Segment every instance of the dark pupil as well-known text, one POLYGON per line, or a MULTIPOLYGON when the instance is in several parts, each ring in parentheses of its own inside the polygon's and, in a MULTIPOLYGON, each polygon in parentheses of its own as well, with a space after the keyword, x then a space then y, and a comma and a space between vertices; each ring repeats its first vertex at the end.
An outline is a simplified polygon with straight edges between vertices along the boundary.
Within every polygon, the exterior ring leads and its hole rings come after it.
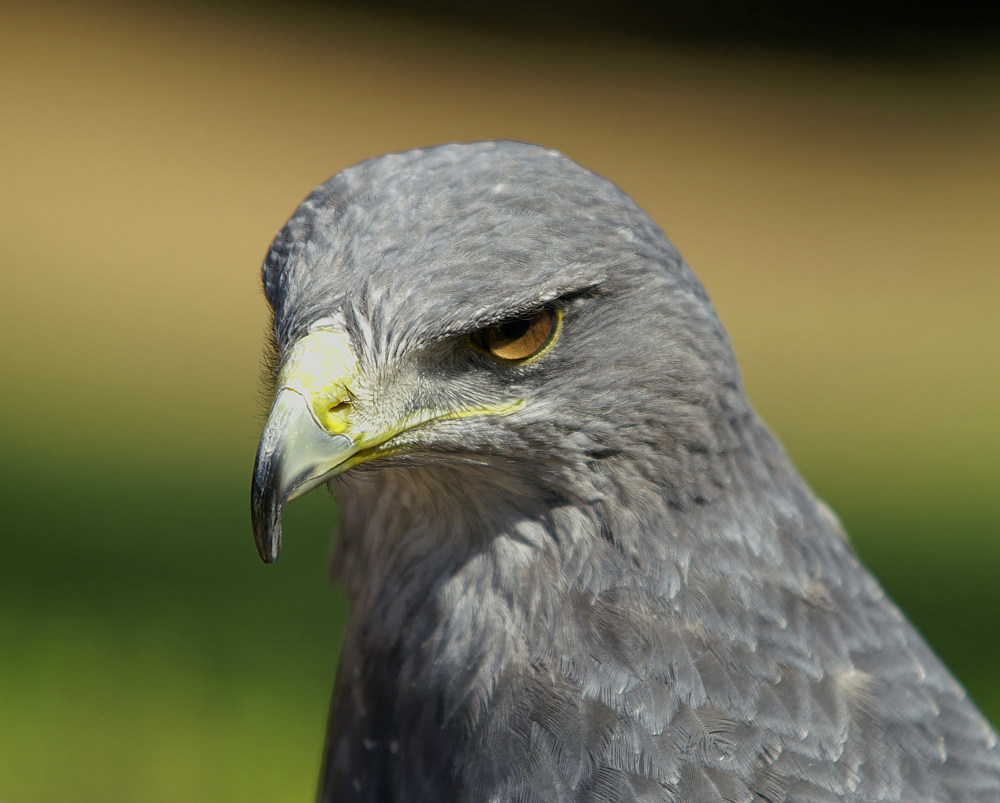
POLYGON ((516 318, 502 323, 497 326, 498 331, 496 337, 497 342, 510 342, 521 338, 526 334, 532 323, 532 319, 528 318, 516 318))

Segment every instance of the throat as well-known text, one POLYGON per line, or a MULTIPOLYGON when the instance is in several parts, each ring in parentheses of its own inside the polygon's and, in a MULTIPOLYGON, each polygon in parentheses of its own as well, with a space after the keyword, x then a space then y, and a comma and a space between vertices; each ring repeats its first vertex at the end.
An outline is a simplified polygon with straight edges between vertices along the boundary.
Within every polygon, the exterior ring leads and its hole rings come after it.
MULTIPOLYGON (((562 577, 570 537, 563 532, 582 532, 582 523, 557 506, 541 508, 524 503, 529 495, 511 487, 444 484, 410 472, 383 472, 377 477, 360 477, 341 489, 342 528, 334 570, 349 592, 350 616, 341 656, 331 722, 329 750, 354 751, 359 732, 375 750, 346 762, 367 761, 381 754, 384 768, 372 768, 373 777, 397 764, 392 755, 416 756, 427 745, 454 738, 454 749, 441 751, 453 758, 460 743, 482 717, 503 678, 531 662, 530 650, 543 649, 567 592, 562 577)), ((422 756, 423 772, 442 757, 422 756)))
POLYGON ((386 468, 371 474, 345 478, 339 487, 342 523, 334 558, 334 577, 346 587, 353 621, 366 621, 366 631, 387 648, 395 644, 407 653, 435 651, 441 654, 427 659, 465 661, 474 657, 465 650, 511 649, 506 636, 500 644, 494 631, 510 634, 522 630, 529 614, 537 614, 539 601, 550 597, 562 568, 565 539, 559 532, 562 506, 503 473, 470 478, 472 473, 386 468))

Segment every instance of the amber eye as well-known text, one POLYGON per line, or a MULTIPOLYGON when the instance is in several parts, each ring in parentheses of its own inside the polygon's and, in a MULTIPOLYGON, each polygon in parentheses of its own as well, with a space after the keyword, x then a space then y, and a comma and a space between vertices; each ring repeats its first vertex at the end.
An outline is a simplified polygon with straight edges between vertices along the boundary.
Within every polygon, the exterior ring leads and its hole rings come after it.
POLYGON ((551 340, 556 328, 557 314, 555 308, 547 307, 536 311, 516 316, 479 331, 471 335, 472 343, 498 360, 507 361, 518 361, 526 359, 540 352, 551 340))

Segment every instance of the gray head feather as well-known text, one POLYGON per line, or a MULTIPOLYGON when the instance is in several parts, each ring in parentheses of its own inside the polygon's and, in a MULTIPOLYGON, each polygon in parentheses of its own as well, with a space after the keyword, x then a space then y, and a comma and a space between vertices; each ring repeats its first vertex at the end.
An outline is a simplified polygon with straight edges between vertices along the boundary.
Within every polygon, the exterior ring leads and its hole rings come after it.
POLYGON ((556 153, 517 142, 452 145, 380 157, 347 169, 313 191, 275 240, 262 272, 281 355, 318 319, 336 319, 349 332, 372 388, 368 404, 422 405, 524 399, 517 413, 445 421, 413 433, 396 454, 358 466, 338 479, 343 517, 335 565, 353 604, 335 692, 320 795, 325 800, 962 800, 1000 800, 1000 762, 994 733, 854 556, 831 515, 813 496, 747 403, 729 342, 702 287, 660 229, 617 187, 556 153), (560 306, 563 327, 551 352, 525 365, 497 364, 467 347, 470 332, 548 303, 560 306))

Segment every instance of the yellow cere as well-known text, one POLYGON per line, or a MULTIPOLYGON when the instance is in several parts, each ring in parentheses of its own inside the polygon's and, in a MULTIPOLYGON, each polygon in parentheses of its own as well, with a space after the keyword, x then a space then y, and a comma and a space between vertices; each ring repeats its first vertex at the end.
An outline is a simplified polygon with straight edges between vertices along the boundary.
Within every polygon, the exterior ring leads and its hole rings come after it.
POLYGON ((310 333, 295 343, 279 375, 278 387, 292 389, 304 396, 318 424, 326 431, 335 435, 343 434, 349 427, 350 402, 351 398, 349 388, 361 372, 356 353, 346 335, 336 330, 322 329, 310 333))

